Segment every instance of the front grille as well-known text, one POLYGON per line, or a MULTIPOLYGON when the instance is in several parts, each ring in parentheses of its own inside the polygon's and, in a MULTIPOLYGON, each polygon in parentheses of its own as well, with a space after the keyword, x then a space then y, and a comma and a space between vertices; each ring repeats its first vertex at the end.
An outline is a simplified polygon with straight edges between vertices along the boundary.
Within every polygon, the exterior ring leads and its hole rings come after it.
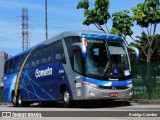
POLYGON ((115 87, 103 86, 99 86, 100 89, 105 89, 118 90, 124 90, 129 88, 126 86, 119 86, 115 87))

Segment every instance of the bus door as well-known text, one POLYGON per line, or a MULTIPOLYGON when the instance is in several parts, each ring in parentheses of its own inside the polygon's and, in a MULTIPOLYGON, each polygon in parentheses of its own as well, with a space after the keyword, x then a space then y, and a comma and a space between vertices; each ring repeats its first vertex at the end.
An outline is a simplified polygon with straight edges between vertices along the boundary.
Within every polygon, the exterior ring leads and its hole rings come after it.
POLYGON ((72 78, 74 82, 74 95, 77 101, 78 100, 82 100, 83 98, 84 92, 83 79, 82 81, 83 77, 82 79, 83 71, 83 67, 84 69, 83 64, 84 62, 83 61, 81 49, 79 47, 75 47, 78 49, 74 49, 73 52, 73 63, 72 61, 73 65, 73 71, 74 71, 72 75, 73 78, 72 78))

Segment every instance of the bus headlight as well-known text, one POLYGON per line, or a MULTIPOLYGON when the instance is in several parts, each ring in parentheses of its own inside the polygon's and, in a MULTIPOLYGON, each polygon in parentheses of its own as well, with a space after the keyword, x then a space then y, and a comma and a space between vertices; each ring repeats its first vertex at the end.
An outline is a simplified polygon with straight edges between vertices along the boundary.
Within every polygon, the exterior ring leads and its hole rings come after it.
POLYGON ((133 84, 128 84, 127 87, 129 88, 133 87, 133 84))
POLYGON ((86 82, 84 82, 85 85, 96 88, 99 86, 97 85, 92 83, 86 82))

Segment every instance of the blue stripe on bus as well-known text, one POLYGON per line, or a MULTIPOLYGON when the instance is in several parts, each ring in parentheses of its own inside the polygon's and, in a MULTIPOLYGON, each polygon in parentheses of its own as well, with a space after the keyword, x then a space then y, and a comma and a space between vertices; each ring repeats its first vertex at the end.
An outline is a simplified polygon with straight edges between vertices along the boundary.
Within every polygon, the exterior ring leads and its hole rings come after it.
POLYGON ((104 39, 108 39, 117 40, 121 40, 123 39, 119 36, 116 36, 106 35, 92 34, 87 34, 83 33, 82 32, 81 37, 91 38, 104 39))
POLYGON ((122 81, 104 81, 91 78, 85 77, 83 77, 83 81, 84 81, 98 85, 103 86, 107 86, 109 87, 112 86, 110 87, 114 86, 112 87, 118 86, 116 87, 121 86, 125 86, 132 83, 132 79, 130 79, 122 81))
MULTIPOLYGON (((50 97, 53 99, 54 99, 48 92, 39 85, 32 79, 30 78, 27 72, 27 70, 25 74, 25 72, 22 73, 26 76, 25 77, 29 78, 27 80, 29 81, 34 91, 35 91, 35 87, 34 89, 32 82, 33 83, 39 88, 42 90, 44 91, 42 92, 44 92, 50 97)), ((37 94, 36 91, 35 93, 37 94)))
MULTIPOLYGON (((71 95, 71 99, 73 99, 72 91, 64 68, 62 64, 58 62, 54 62, 56 63, 52 63, 44 65, 26 70, 23 70, 21 75, 19 85, 19 89, 21 89, 22 93, 22 99, 27 101, 42 100, 60 100, 60 86, 63 84, 67 85, 71 95), (52 75, 38 77, 37 79, 35 76, 35 72, 37 69, 40 70, 44 70, 48 68, 52 68, 53 71, 52 75), (59 73, 59 70, 64 71, 63 73, 59 73)), ((11 96, 12 90, 15 90, 16 81, 18 73, 14 73, 14 74, 5 75, 6 79, 7 78, 4 82, 5 101, 11 101, 11 96)))
MULTIPOLYGON (((20 85, 18 86, 22 89, 20 90, 24 89, 24 90, 28 92, 26 93, 30 93, 35 96, 39 99, 43 100, 45 100, 36 94, 27 89, 20 85)), ((31 100, 30 98, 29 100, 31 100)), ((22 95, 22 97, 23 97, 23 96, 22 95)))

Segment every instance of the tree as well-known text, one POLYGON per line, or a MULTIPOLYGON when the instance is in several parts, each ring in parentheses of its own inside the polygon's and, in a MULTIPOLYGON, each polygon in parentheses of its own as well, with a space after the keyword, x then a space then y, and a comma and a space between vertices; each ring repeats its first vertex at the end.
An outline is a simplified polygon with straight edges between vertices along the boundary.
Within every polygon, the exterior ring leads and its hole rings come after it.
POLYGON ((132 25, 133 27, 133 22, 132 18, 128 15, 129 13, 130 12, 126 10, 112 14, 112 17, 110 14, 108 8, 109 10, 109 0, 95 0, 94 7, 92 9, 88 9, 91 7, 89 1, 90 0, 82 0, 84 1, 80 1, 77 6, 77 9, 84 9, 84 17, 86 18, 83 22, 83 24, 88 26, 92 24, 93 24, 100 30, 104 32, 108 31, 107 32, 109 33, 118 35, 123 37, 127 44, 126 37, 127 35, 130 36, 134 33, 133 32, 131 29, 132 25), (112 20, 113 24, 111 31, 107 26, 107 23, 109 19, 112 20))
POLYGON ((128 44, 126 40, 126 36, 130 36, 130 38, 133 33, 133 31, 131 29, 132 25, 133 27, 133 22, 132 18, 128 15, 129 13, 129 11, 125 10, 120 12, 114 12, 116 13, 112 14, 113 20, 112 18, 113 23, 112 28, 110 33, 114 33, 118 34, 117 33, 121 36, 123 37, 123 38, 126 42, 128 44))
MULTIPOLYGON (((141 63, 146 62, 146 56, 143 51, 143 50, 147 51, 150 45, 148 44, 148 40, 147 35, 144 31, 143 33, 142 31, 141 36, 136 36, 137 40, 136 39, 136 43, 132 42, 131 41, 130 46, 133 46, 139 49, 141 58, 140 61, 141 63), (143 49, 140 48, 143 47, 143 49)), ((155 49, 153 54, 151 58, 151 61, 158 60, 160 59, 160 46, 159 48, 160 44, 160 34, 156 34, 154 38, 153 43, 151 47, 152 49, 156 46, 157 46, 156 49, 155 49)))
POLYGON ((145 2, 144 3, 140 3, 135 7, 132 9, 133 13, 133 17, 132 15, 133 20, 135 20, 138 26, 139 25, 142 29, 142 30, 145 35, 145 39, 146 43, 141 43, 141 46, 139 42, 140 41, 135 40, 135 42, 139 45, 147 59, 147 69, 145 77, 142 77, 144 83, 147 83, 146 86, 149 93, 149 97, 151 100, 151 92, 155 90, 156 88, 156 84, 154 84, 155 82, 155 77, 152 76, 151 67, 151 59, 154 54, 156 49, 158 45, 158 40, 154 38, 157 36, 155 35, 157 27, 157 26, 160 22, 160 4, 159 0, 145 0, 145 2))
MULTIPOLYGON (((135 6, 132 10, 133 12, 133 17, 132 15, 133 20, 135 20, 138 26, 139 25, 142 29, 143 33, 145 33, 147 41, 148 48, 144 47, 147 45, 143 46, 140 46, 144 53, 147 58, 147 63, 149 63, 150 62, 155 50, 156 49, 158 44, 157 43, 157 39, 153 39, 155 38, 155 36, 157 25, 158 24, 160 23, 160 4, 159 0, 145 0, 145 2, 143 3, 139 3, 136 8, 135 6), (146 33, 144 29, 146 29, 147 32, 146 33), (155 46, 152 45, 154 44, 155 46)), ((139 44, 135 39, 134 41, 138 44, 139 44)))
POLYGON ((108 34, 109 32, 109 30, 106 24, 111 16, 110 15, 108 10, 109 6, 109 0, 95 0, 94 7, 93 9, 89 9, 90 5, 88 0, 83 0, 85 1, 80 1, 77 6, 77 9, 82 9, 83 7, 84 11, 84 17, 86 17, 86 18, 83 22, 83 24, 89 26, 90 24, 94 24, 98 29, 104 32, 106 32, 107 29, 108 34), (104 25, 105 25, 105 28, 101 26, 104 25), (106 30, 105 29, 106 27, 106 30))

